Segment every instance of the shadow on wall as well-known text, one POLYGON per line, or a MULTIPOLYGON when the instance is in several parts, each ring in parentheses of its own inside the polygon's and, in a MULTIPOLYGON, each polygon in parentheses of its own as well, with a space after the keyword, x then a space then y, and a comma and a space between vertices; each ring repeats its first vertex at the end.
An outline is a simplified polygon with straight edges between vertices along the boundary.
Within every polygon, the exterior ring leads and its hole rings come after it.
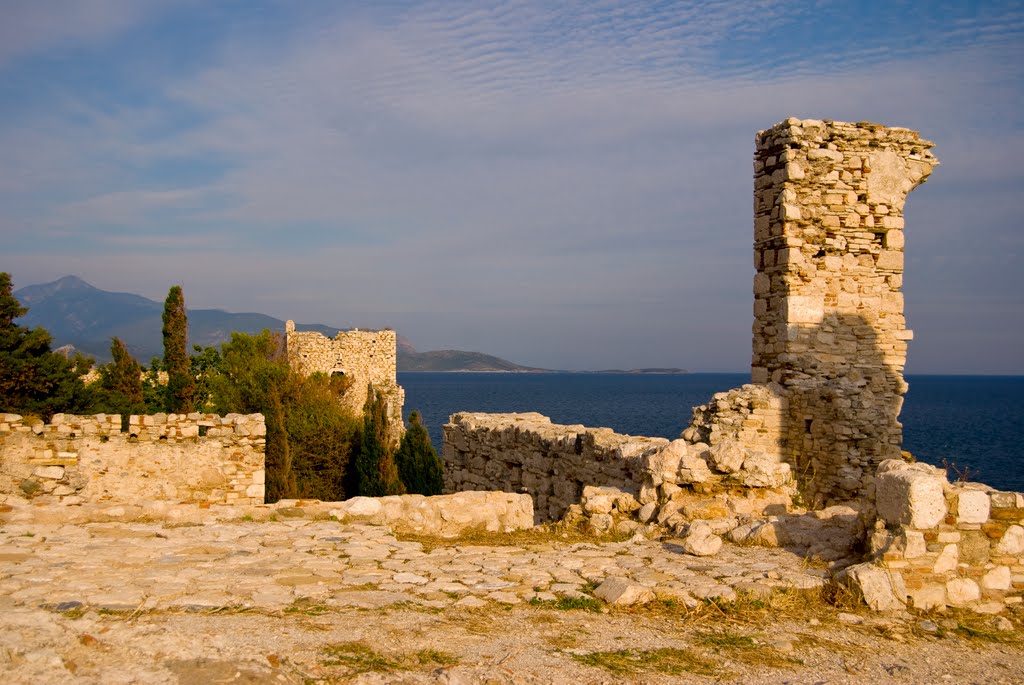
POLYGON ((872 312, 851 314, 833 311, 826 314, 818 325, 791 325, 786 332, 788 353, 779 355, 780 366, 772 375, 785 388, 788 407, 783 414, 781 442, 784 458, 792 467, 807 505, 816 508, 857 498, 874 499, 873 476, 878 465, 885 459, 901 457, 902 427, 898 420, 907 386, 897 365, 905 358, 905 341, 893 341, 886 350, 880 346, 872 312))

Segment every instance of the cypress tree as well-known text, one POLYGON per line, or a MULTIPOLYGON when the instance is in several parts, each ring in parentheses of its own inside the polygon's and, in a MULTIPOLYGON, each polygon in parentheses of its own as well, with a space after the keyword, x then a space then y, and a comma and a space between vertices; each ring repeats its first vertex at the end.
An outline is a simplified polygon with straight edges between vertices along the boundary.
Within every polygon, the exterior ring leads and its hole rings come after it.
POLYGON ((388 448, 387 435, 388 425, 385 402, 381 393, 374 391, 371 383, 368 388, 368 395, 364 410, 363 428, 360 434, 359 449, 354 461, 353 477, 355 492, 350 494, 375 497, 405 493, 405 489, 398 475, 393 456, 388 448))
POLYGON ((111 347, 112 362, 101 367, 98 393, 94 409, 109 413, 122 413, 122 424, 127 425, 129 414, 140 414, 146 411, 143 389, 141 366, 132 356, 123 342, 119 338, 113 337, 111 347))
POLYGON ((443 489, 443 463, 431 444, 428 432, 422 424, 420 414, 414 410, 409 417, 409 426, 402 438, 400 445, 394 457, 399 476, 407 491, 412 494, 433 495, 441 494, 443 489))
POLYGON ((184 299, 181 286, 175 285, 170 288, 164 307, 163 318, 164 370, 168 373, 168 381, 166 391, 166 411, 174 413, 188 413, 194 410, 195 380, 191 371, 191 364, 187 350, 187 323, 184 299))

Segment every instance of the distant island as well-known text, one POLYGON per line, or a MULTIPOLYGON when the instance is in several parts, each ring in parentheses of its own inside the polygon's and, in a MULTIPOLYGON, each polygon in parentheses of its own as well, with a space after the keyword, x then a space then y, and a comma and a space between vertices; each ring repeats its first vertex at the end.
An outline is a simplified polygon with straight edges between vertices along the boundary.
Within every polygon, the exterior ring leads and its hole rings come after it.
MULTIPOLYGON (((164 304, 135 294, 104 291, 72 274, 49 283, 26 286, 13 293, 30 311, 19 320, 21 325, 46 328, 53 335, 54 346, 69 354, 78 351, 95 358, 100 363, 109 362, 110 339, 115 335, 124 342, 135 357, 144 363, 153 357, 162 356, 161 319, 164 304)), ((655 374, 683 374, 686 370, 675 368, 641 368, 628 370, 570 371, 523 366, 486 353, 455 350, 417 351, 409 340, 398 335, 397 372, 558 373, 655 374)), ((255 334, 265 329, 284 331, 285 321, 260 313, 235 313, 214 309, 188 309, 189 343, 212 347, 228 340, 233 331, 255 334)), ((341 329, 321 324, 296 324, 296 330, 312 330, 332 338, 341 329)))

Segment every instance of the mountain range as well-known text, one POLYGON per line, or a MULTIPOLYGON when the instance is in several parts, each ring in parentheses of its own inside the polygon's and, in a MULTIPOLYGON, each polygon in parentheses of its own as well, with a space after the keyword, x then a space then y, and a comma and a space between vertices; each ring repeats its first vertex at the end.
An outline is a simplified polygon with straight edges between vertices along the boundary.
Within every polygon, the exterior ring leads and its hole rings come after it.
MULTIPOLYGON (((15 297, 29 312, 18 320, 19 325, 44 328, 53 336, 53 347, 69 346, 101 362, 109 361, 111 337, 119 337, 141 363, 148 364, 152 358, 162 356, 162 322, 163 304, 136 294, 104 291, 75 276, 66 276, 50 283, 26 286, 14 292, 15 297)), ((480 353, 451 350, 417 352, 409 340, 398 336, 397 365, 399 371, 424 371, 537 372, 545 370, 521 366, 500 358, 480 353)), ((285 322, 265 314, 255 313, 233 313, 216 309, 188 309, 189 345, 213 346, 228 340, 233 331, 254 334, 266 329, 284 332, 285 322)), ((322 324, 296 324, 296 330, 316 331, 333 338, 340 329, 322 324)))

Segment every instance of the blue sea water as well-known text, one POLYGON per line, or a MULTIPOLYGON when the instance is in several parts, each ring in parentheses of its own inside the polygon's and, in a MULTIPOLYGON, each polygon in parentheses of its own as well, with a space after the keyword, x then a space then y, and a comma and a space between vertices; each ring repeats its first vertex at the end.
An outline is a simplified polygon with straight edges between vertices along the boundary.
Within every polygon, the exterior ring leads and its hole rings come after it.
MULTIPOLYGON (((415 408, 422 414, 433 444, 441 449, 441 428, 451 414, 463 411, 488 412, 540 412, 556 423, 609 427, 624 434, 676 438, 689 423, 693 407, 706 403, 714 393, 734 388, 749 381, 749 374, 693 374, 667 375, 589 374, 419 373, 399 373, 399 382, 406 390, 406 415, 415 408)), ((904 448, 921 461, 937 465, 950 464, 973 480, 1004 490, 1024 491, 1024 377, 964 376, 908 376, 909 389, 900 418, 904 426, 904 448)))

